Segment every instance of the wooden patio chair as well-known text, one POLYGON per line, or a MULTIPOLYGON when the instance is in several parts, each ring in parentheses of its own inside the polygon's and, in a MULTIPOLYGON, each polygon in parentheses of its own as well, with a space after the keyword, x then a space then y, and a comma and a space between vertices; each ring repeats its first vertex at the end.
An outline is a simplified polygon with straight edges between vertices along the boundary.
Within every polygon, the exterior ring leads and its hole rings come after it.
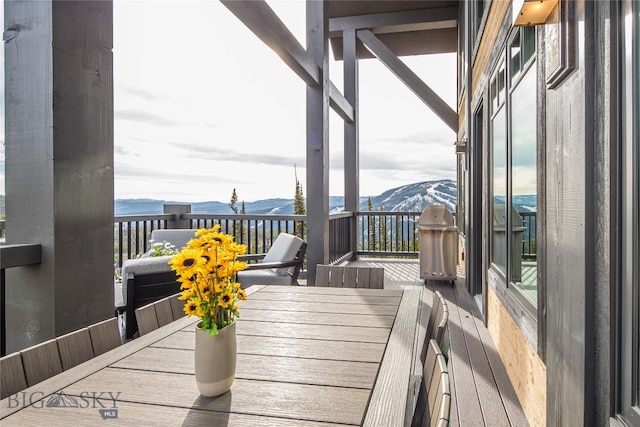
POLYGON ((19 392, 27 388, 27 383, 24 370, 21 356, 19 352, 16 352, 0 358, 0 401, 11 395, 19 392))
MULTIPOLYGON (((448 306, 444 297, 439 291, 435 291, 429 319, 427 326, 425 337, 425 343, 428 343, 428 340, 435 338, 440 346, 441 343, 443 328, 447 325, 449 313, 448 306)), ((424 365, 427 350, 426 345, 421 349, 421 361, 424 365)))
POLYGON ((384 289, 384 268, 378 267, 358 267, 342 266, 324 265, 318 264, 316 270, 316 286, 342 287, 355 288, 363 288, 384 289))
POLYGON ((122 343, 122 339, 117 317, 113 317, 89 326, 88 328, 95 357, 98 356, 108 351, 121 345, 122 343))
POLYGON ((63 371, 59 352, 56 339, 52 339, 47 341, 20 351, 26 380, 29 387, 60 373, 63 371))
MULTIPOLYGON (((135 309, 154 302, 158 300, 175 294, 180 291, 180 285, 175 274, 168 263, 173 255, 167 255, 156 257, 151 257, 125 260, 122 267, 122 283, 115 286, 115 304, 117 312, 124 313, 125 325, 125 335, 127 339, 132 338, 138 329, 135 313, 135 309)), ((196 229, 159 229, 151 231, 151 239, 155 242, 169 242, 178 250, 187 245, 188 241, 195 238, 196 229)))
POLYGON ((248 264, 248 268, 237 273, 237 281, 241 283, 243 290, 253 285, 298 285, 298 277, 304 261, 307 245, 303 240, 296 236, 286 233, 280 233, 266 254, 261 254, 242 256, 238 259, 242 261, 262 261, 252 264, 248 264))
POLYGON ((174 320, 178 320, 180 318, 185 316, 184 308, 185 302, 178 299, 182 293, 178 293, 171 296, 169 300, 171 307, 173 318, 174 320))
POLYGON ((63 370, 66 370, 78 365, 94 357, 94 353, 89 330, 84 328, 56 338, 57 343, 63 370))
POLYGON ((434 339, 430 339, 427 345, 428 348, 415 411, 413 415, 411 426, 416 427, 434 426, 445 427, 449 425, 451 401, 451 395, 450 382, 446 360, 440 348, 434 339))
POLYGON ((170 297, 167 297, 153 303, 155 307, 156 317, 157 317, 158 327, 161 327, 173 322, 174 318, 170 301, 170 297))
POLYGON ((154 303, 135 309, 135 314, 137 322, 139 335, 142 336, 158 328, 159 326, 157 317, 156 312, 156 307, 154 303))

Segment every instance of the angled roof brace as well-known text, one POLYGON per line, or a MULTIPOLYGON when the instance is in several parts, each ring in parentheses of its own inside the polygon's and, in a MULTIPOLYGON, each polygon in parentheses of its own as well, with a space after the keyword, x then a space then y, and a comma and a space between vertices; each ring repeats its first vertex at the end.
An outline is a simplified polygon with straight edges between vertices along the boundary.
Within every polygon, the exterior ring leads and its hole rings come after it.
MULTIPOLYGON (((226 7, 270 48, 304 81, 309 85, 315 86, 319 84, 321 72, 319 67, 312 59, 308 53, 268 4, 263 0, 219 0, 226 7)), ((340 117, 349 122, 353 122, 353 108, 339 90, 331 82, 330 93, 330 105, 340 117)))
POLYGON ((458 124, 458 116, 456 112, 425 83, 383 43, 369 30, 357 30, 357 37, 389 70, 393 73, 428 106, 437 116, 455 132, 457 132, 458 124))

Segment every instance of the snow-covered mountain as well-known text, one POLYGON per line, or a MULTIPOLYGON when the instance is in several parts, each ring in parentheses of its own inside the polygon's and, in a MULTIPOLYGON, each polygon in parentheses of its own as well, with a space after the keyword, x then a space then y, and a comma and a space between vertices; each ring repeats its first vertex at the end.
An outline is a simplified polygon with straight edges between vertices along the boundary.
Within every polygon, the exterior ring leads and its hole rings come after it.
MULTIPOLYGON (((445 204, 450 211, 454 212, 456 201, 456 182, 450 179, 421 182, 390 189, 377 196, 365 196, 360 198, 360 211, 367 211, 369 197, 374 211, 408 211, 421 212, 428 204, 445 204)), ((147 199, 116 199, 115 204, 115 215, 133 215, 156 214, 162 213, 164 203, 174 203, 170 201, 147 199)), ((293 213, 293 199, 274 198, 245 203, 246 214, 272 214, 287 215, 293 213)), ((232 212, 226 203, 212 201, 208 202, 192 203, 192 213, 227 214, 232 212)), ((329 202, 330 212, 338 212, 344 210, 344 199, 340 196, 331 196, 329 202)))
MULTIPOLYGON (((411 184, 388 190, 378 196, 370 198, 375 210, 392 211, 401 211, 405 212, 409 211, 422 212, 426 206, 434 204, 442 204, 446 205, 449 211, 454 212, 456 203, 456 182, 447 178, 446 180, 429 181, 411 184)), ((367 210, 368 198, 363 203, 361 200, 361 210, 367 210)))

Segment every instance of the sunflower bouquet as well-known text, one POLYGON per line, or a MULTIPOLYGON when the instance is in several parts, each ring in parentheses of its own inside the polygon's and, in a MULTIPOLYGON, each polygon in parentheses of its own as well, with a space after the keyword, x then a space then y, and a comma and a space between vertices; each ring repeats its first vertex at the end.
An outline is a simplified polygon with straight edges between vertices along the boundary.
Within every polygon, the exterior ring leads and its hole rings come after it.
POLYGON ((246 246, 235 242, 233 236, 225 234, 219 231, 221 225, 217 224, 209 229, 200 229, 195 233, 196 238, 189 241, 187 245, 170 260, 171 269, 175 271, 181 284, 181 294, 180 299, 185 301, 184 311, 189 316, 198 316, 201 320, 198 327, 209 331, 209 335, 217 335, 220 330, 234 321, 239 315, 237 301, 246 299, 246 293, 236 281, 236 272, 246 269, 246 263, 237 260, 237 256, 246 253, 246 246))

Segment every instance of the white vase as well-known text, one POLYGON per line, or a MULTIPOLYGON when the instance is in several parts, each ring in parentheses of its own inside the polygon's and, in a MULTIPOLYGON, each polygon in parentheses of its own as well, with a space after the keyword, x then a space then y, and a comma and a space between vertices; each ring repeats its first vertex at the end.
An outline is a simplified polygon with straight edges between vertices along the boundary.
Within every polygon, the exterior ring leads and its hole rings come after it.
POLYGON ((198 389, 203 396, 210 397, 221 395, 230 389, 235 377, 236 359, 236 325, 234 321, 233 323, 220 330, 217 335, 209 335, 208 330, 201 329, 196 326, 195 357, 195 376, 198 389))

